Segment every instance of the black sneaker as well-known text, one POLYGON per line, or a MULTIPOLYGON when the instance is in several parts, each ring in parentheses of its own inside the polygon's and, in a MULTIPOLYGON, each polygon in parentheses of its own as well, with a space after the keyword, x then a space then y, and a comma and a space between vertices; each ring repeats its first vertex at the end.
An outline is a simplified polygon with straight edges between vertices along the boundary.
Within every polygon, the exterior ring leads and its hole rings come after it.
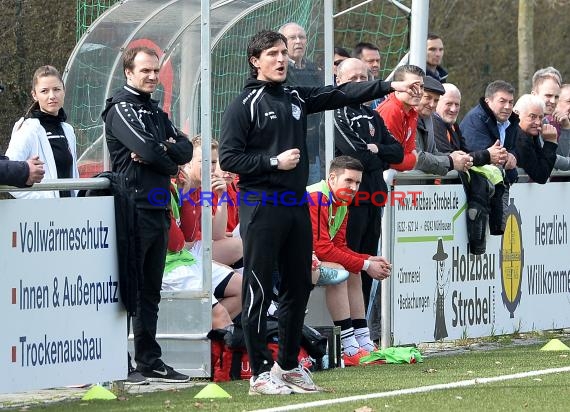
POLYGON ((150 383, 148 379, 144 376, 143 377, 142 373, 137 370, 133 368, 130 368, 128 374, 127 378, 124 382, 125 385, 147 385, 150 383))
POLYGON ((142 376, 153 382, 181 383, 187 382, 190 380, 189 376, 176 371, 171 367, 165 364, 164 363, 161 367, 153 369, 149 371, 141 371, 142 376))

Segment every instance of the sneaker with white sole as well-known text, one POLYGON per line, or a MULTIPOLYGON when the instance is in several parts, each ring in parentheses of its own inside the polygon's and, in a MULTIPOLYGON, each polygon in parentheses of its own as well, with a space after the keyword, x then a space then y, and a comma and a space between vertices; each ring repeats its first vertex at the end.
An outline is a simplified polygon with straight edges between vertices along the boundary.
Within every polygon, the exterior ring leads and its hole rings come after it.
POLYGON ((152 382, 179 383, 187 382, 190 380, 189 376, 181 373, 175 370, 171 367, 165 364, 160 367, 156 368, 149 371, 141 371, 142 376, 143 376, 152 382))
POLYGON ((137 370, 135 368, 129 367, 127 379, 124 382, 125 385, 147 385, 151 382, 145 377, 137 370))
POLYGON ((271 375, 274 380, 282 381, 284 385, 288 386, 293 392, 300 393, 314 393, 319 392, 320 389, 314 384, 311 374, 308 369, 301 365, 290 370, 284 370, 275 362, 271 370, 271 375))
POLYGON ((349 355, 345 353, 342 354, 342 360, 344 361, 344 365, 345 367, 352 366, 359 366, 360 364, 360 360, 361 358, 369 355, 370 353, 362 348, 359 348, 357 352, 353 355, 349 355))
POLYGON ((287 395, 292 393, 291 389, 278 379, 274 379, 269 371, 260 374, 255 380, 253 376, 250 379, 249 395, 287 395))

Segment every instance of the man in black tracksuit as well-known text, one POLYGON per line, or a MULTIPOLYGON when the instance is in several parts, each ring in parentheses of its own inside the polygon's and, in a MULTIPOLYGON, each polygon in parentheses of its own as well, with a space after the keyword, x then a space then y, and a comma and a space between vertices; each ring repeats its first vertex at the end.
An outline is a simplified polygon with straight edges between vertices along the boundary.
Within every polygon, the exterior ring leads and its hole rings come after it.
MULTIPOLYGON (((359 199, 350 203, 347 226, 347 243, 349 248, 359 253, 369 254, 373 256, 377 255, 381 229, 382 207, 377 205, 387 200, 388 189, 383 176, 383 171, 389 169, 389 165, 402 162, 404 155, 403 147, 391 134, 379 114, 368 106, 361 104, 356 104, 337 109, 334 115, 336 155, 347 155, 360 160, 364 167, 359 192, 370 194, 370 199, 359 199)), ((363 81, 368 72, 368 65, 359 59, 351 58, 341 63, 337 69, 337 84, 342 84, 350 82, 363 81)), ((368 308, 372 282, 372 278, 363 270, 361 276, 365 308, 368 308)), ((365 319, 352 319, 356 335, 356 330, 368 327, 365 319)))
POLYGON ((244 91, 227 107, 222 120, 220 144, 220 164, 222 169, 239 174, 241 236, 244 243, 243 325, 245 340, 253 375, 250 381, 250 394, 284 394, 292 392, 312 392, 318 391, 311 378, 297 361, 306 306, 311 288, 311 266, 312 232, 308 207, 305 201, 308 172, 308 159, 306 147, 307 115, 377 98, 389 93, 394 89, 419 93, 419 82, 370 82, 321 87, 284 86, 288 64, 286 38, 277 32, 263 31, 252 37, 248 46, 248 60, 253 78, 247 81, 244 91), (266 314, 272 294, 272 272, 276 263, 281 276, 279 310, 279 354, 275 364, 266 345, 266 314))
POLYGON ((178 165, 183 165, 191 160, 193 149, 189 139, 176 129, 151 95, 158 85, 159 71, 159 60, 155 50, 143 47, 136 47, 126 51, 123 57, 123 68, 127 80, 126 85, 107 100, 107 105, 102 115, 105 122, 106 139, 114 171, 123 174, 134 192, 133 196, 138 214, 137 219, 139 255, 142 267, 142 283, 139 287, 137 309, 133 321, 136 370, 132 370, 129 359, 129 375, 126 384, 144 384, 147 380, 167 382, 185 382, 190 378, 174 370, 161 360, 161 349, 156 339, 158 308, 167 247, 168 232, 170 220, 168 211, 170 178, 178 173, 178 165))

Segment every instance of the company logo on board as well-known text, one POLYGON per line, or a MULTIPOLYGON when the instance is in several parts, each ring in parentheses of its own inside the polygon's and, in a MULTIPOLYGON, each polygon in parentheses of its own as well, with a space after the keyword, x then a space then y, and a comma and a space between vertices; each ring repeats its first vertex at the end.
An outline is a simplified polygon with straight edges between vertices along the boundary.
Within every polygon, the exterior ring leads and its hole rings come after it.
POLYGON ((524 251, 522 242, 521 221, 521 217, 519 212, 514 203, 514 199, 512 197, 506 211, 506 222, 504 234, 502 236, 499 263, 500 262, 502 290, 501 296, 503 302, 510 314, 510 318, 514 318, 514 312, 520 303, 522 284, 522 280, 524 261, 524 251))

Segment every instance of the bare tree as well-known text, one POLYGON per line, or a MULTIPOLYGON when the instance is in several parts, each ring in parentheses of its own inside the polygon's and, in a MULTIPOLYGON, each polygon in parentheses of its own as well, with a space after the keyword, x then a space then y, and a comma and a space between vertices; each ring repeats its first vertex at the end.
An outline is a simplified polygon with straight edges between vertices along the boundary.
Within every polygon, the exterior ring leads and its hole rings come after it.
POLYGON ((533 31, 534 21, 534 0, 519 0, 518 21, 518 59, 519 63, 518 72, 518 91, 520 95, 531 90, 532 76, 534 72, 534 35, 533 31))

